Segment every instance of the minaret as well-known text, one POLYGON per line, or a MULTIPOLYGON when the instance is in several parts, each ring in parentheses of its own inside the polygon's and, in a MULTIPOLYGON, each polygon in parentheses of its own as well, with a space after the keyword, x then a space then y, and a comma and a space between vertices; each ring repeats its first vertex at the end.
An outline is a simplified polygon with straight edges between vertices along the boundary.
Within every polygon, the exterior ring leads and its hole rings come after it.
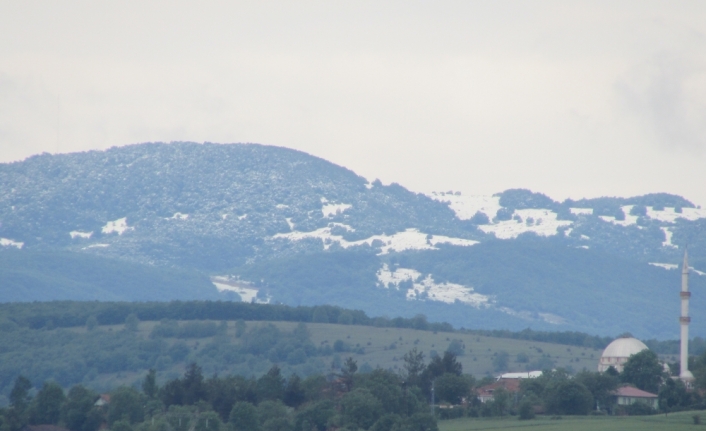
POLYGON ((680 294, 681 300, 681 315, 680 319, 681 329, 680 370, 680 379, 688 385, 694 380, 694 375, 688 370, 688 357, 689 329, 690 320, 689 313, 689 300, 691 295, 689 291, 688 280, 689 267, 688 264, 688 255, 685 249, 682 273, 682 285, 680 294))

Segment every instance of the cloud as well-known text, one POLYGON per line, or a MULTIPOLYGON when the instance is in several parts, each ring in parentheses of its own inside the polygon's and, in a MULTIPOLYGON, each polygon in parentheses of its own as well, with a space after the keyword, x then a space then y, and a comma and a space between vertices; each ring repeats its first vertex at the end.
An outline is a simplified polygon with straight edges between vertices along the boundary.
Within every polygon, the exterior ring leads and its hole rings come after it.
POLYGON ((706 67, 697 65, 693 58, 687 59, 674 54, 664 52, 655 55, 649 60, 636 65, 616 83, 618 93, 628 107, 638 118, 641 127, 651 133, 660 147, 668 151, 676 150, 701 155, 706 153, 706 67))

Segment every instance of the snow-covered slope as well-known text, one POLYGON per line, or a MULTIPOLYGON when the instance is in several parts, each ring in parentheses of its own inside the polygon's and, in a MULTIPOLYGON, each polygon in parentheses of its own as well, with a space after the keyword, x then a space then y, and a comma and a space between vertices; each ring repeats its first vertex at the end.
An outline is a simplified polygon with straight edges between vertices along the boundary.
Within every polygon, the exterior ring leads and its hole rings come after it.
MULTIPOLYGON (((184 268, 208 275, 224 299, 238 296, 247 301, 296 304, 331 303, 389 315, 423 313, 436 320, 449 320, 460 326, 523 327, 600 331, 601 321, 590 314, 619 313, 630 295, 644 296, 645 283, 662 283, 649 287, 657 301, 668 301, 673 271, 664 270, 680 263, 684 247, 688 242, 696 276, 706 269, 706 212, 680 196, 657 194, 627 198, 599 198, 557 202, 542 194, 520 189, 507 190, 489 197, 453 192, 416 194, 399 185, 366 180, 351 171, 305 153, 282 148, 250 144, 229 145, 174 143, 145 144, 75 154, 35 156, 18 163, 0 164, 0 254, 41 250, 76 253, 169 268, 184 268), (579 299, 594 291, 614 299, 605 307, 579 299), (530 249, 539 245, 548 249, 540 261, 530 249), (566 312, 573 307, 586 308, 587 315, 566 312), (638 281, 641 271, 652 276, 638 281), (611 261, 630 268, 626 273, 611 261), (504 246, 502 255, 494 248, 504 246)), ((646 329, 650 324, 637 315, 630 318, 646 329)), ((700 298, 694 294, 696 311, 700 298)))
POLYGON ((575 247, 588 248, 595 247, 625 257, 647 261, 651 259, 678 259, 689 237, 696 237, 696 241, 705 242, 702 236, 706 222, 706 209, 699 208, 679 197, 661 194, 632 198, 602 198, 591 200, 583 200, 576 206, 574 201, 556 202, 543 195, 525 190, 509 190, 493 196, 482 196, 464 195, 459 192, 441 192, 428 195, 433 199, 446 204, 454 211, 458 219, 474 221, 478 230, 503 240, 515 239, 524 234, 532 234, 544 237, 561 236, 574 243, 575 247), (681 244, 673 242, 677 238, 681 244))

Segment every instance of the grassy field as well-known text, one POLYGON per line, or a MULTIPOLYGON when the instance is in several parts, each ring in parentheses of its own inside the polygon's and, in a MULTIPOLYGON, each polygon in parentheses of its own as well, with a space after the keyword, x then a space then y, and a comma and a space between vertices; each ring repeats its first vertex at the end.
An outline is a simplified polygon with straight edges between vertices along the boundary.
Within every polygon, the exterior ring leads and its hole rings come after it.
POLYGON ((691 430, 706 429, 706 411, 701 412, 688 412, 672 413, 667 416, 663 415, 627 417, 601 417, 597 416, 577 417, 563 417, 559 419, 553 419, 541 417, 526 421, 519 421, 517 417, 480 419, 468 418, 439 421, 439 431, 514 430, 540 431, 545 430, 558 431, 647 431, 691 429, 691 430), (693 415, 700 415, 702 419, 702 424, 694 425, 693 415))
MULTIPOLYGON (((365 350, 365 355, 349 354, 361 365, 367 363, 373 368, 377 367, 397 369, 402 366, 402 359, 405 353, 416 347, 420 351, 424 352, 428 361, 430 351, 435 350, 441 355, 447 349, 451 341, 455 339, 460 340, 465 346, 465 354, 459 358, 465 372, 480 377, 494 373, 492 360, 495 354, 502 351, 509 353, 509 371, 526 371, 528 366, 545 354, 559 367, 570 367, 577 371, 584 369, 595 370, 602 352, 594 349, 528 341, 488 337, 454 333, 436 333, 411 329, 397 328, 382 328, 311 323, 307 325, 310 331, 312 342, 319 346, 325 343, 333 344, 338 338, 353 346, 362 346, 365 350), (517 355, 524 352, 530 362, 522 363, 517 362, 517 355)), ((280 322, 276 324, 283 328, 293 328, 295 324, 280 322)))
MULTIPOLYGON (((373 368, 379 367, 396 370, 402 367, 404 354, 416 347, 420 351, 424 352, 427 362, 432 349, 441 355, 455 338, 465 345, 465 354, 458 358, 462 364, 464 372, 479 377, 497 374, 493 366, 493 357, 500 352, 507 352, 509 356, 508 371, 517 372, 535 369, 530 366, 544 355, 554 362, 555 366, 580 371, 584 369, 595 371, 602 351, 594 349, 539 342, 480 336, 466 334, 425 331, 402 328, 383 328, 349 325, 314 323, 306 323, 311 335, 311 340, 316 346, 331 345, 340 339, 354 348, 363 347, 365 353, 342 352, 337 354, 343 358, 350 356, 357 360, 359 367, 366 363, 373 368), (526 355, 528 362, 518 362, 518 354, 526 355)), ((270 323, 285 331, 290 331, 296 327, 297 323, 291 322, 249 322, 247 330, 270 323)), ((157 322, 145 321, 139 323, 139 333, 146 339, 157 322)), ((196 351, 206 345, 212 340, 208 337, 195 340, 183 340, 196 351)), ((228 323, 228 334, 236 344, 234 322, 228 323)), ((118 331, 122 329, 124 325, 102 326, 102 328, 118 331)), ((74 329, 80 332, 85 331, 84 327, 74 329)), ((181 325, 188 323, 182 320, 181 325)))

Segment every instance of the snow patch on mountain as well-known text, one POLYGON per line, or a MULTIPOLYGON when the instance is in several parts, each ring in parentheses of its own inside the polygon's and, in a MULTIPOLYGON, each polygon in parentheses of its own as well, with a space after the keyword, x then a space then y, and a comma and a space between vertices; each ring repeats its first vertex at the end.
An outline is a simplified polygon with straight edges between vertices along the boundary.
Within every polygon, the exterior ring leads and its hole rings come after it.
MULTIPOLYGON (((512 219, 484 225, 478 225, 479 229, 486 233, 491 233, 500 239, 513 239, 523 233, 532 232, 541 236, 552 236, 558 234, 558 229, 564 226, 570 226, 573 222, 566 220, 557 220, 557 213, 547 209, 520 209, 513 212, 512 219)), ((502 208, 499 196, 466 196, 456 192, 435 192, 428 196, 434 199, 447 204, 461 221, 470 219, 478 212, 483 213, 491 220, 496 216, 498 210, 502 208)), ((592 209, 578 209, 583 211, 592 209)))
POLYGON ((593 213, 593 209, 591 208, 570 208, 570 212, 575 215, 592 215, 593 213))
POLYGON ((407 300, 426 300, 437 301, 451 304, 457 301, 479 308, 490 304, 490 299, 488 296, 476 293, 472 287, 465 286, 453 283, 436 283, 430 274, 420 280, 422 274, 414 269, 404 268, 396 268, 395 271, 390 271, 388 265, 384 264, 382 268, 377 272, 377 277, 379 282, 383 287, 400 289, 400 284, 407 281, 412 282, 412 286, 407 290, 406 295, 407 300))
POLYGON ((661 243, 663 247, 667 247, 678 248, 677 246, 672 243, 673 232, 670 231, 668 227, 660 227, 660 229, 664 232, 665 236, 665 240, 661 243))
POLYGON ((355 232, 356 229, 347 224, 336 222, 331 222, 333 223, 329 223, 329 226, 335 227, 339 227, 344 229, 350 232, 355 232))
POLYGON ((506 307, 498 307, 498 310, 509 315, 523 319, 528 321, 532 321, 541 320, 548 323, 558 325, 567 323, 566 319, 560 316, 550 313, 535 313, 528 311, 519 311, 506 307))
POLYGON ((331 223, 327 226, 310 232, 295 231, 288 233, 281 233, 274 235, 271 239, 284 239, 295 242, 307 239, 320 239, 325 250, 329 249, 333 244, 337 244, 344 248, 366 245, 381 248, 380 256, 392 251, 417 250, 435 250, 437 244, 447 244, 459 246, 474 246, 478 241, 450 237, 439 235, 429 235, 421 232, 417 229, 410 229, 390 235, 374 235, 368 238, 356 241, 347 241, 340 235, 332 234, 332 227, 343 227, 349 230, 354 230, 351 226, 339 223, 331 223))
POLYGON ((493 233, 498 239, 513 239, 526 232, 532 232, 540 236, 552 236, 557 234, 560 227, 569 226, 573 223, 567 220, 558 220, 555 212, 545 209, 523 209, 521 210, 515 210, 511 220, 501 221, 494 224, 482 225, 477 227, 485 233, 493 233))
POLYGON ((469 220, 478 212, 484 213, 491 221, 496 215, 498 210, 502 208, 499 202, 500 196, 468 195, 462 195, 459 193, 433 192, 429 197, 435 200, 446 203, 455 213, 460 220, 469 220))
POLYGON ((548 323, 556 325, 560 325, 566 323, 566 319, 560 316, 550 313, 538 313, 539 318, 544 321, 548 323))
POLYGON ((632 215, 631 216, 630 212, 635 205, 628 205, 620 207, 624 214, 624 220, 618 220, 613 216, 600 216, 598 217, 604 221, 623 226, 628 226, 637 224, 638 216, 632 215))
POLYGON ((489 297, 475 292, 473 288, 453 283, 435 283, 430 274, 420 282, 413 284, 412 288, 407 291, 406 296, 407 300, 429 300, 442 302, 451 304, 458 301, 472 306, 476 308, 489 304, 489 297))
POLYGON ((702 218, 706 218, 706 209, 696 208, 682 208, 680 213, 673 207, 666 207, 662 210, 655 210, 654 207, 647 207, 647 216, 660 221, 670 223, 675 223, 677 219, 682 218, 690 221, 694 221, 702 218))
POLYGON ((82 248, 82 250, 93 248, 102 248, 109 247, 109 244, 103 243, 95 243, 97 244, 92 244, 82 248))
POLYGON ((323 205, 321 210, 324 218, 329 218, 336 215, 344 212, 353 206, 349 204, 342 203, 340 204, 327 204, 323 205))
POLYGON ((171 217, 167 219, 178 220, 186 220, 189 218, 189 214, 185 214, 178 212, 177 212, 171 217))
POLYGON ((73 231, 69 232, 69 234, 72 239, 79 238, 89 239, 93 235, 93 231, 89 232, 77 231, 73 231))
POLYGON ((102 233, 107 234, 114 233, 118 233, 118 235, 121 235, 127 231, 135 229, 127 225, 126 217, 124 217, 119 219, 112 221, 107 222, 105 226, 102 227, 102 233))
POLYGON ((24 245, 24 243, 5 238, 0 238, 0 246, 7 247, 13 246, 19 249, 21 249, 24 245))
POLYGON ((252 302, 265 304, 270 302, 271 298, 269 295, 264 299, 258 297, 259 289, 253 287, 250 283, 238 280, 234 280, 226 276, 216 276, 211 277, 211 281, 219 292, 229 291, 236 292, 241 298, 242 302, 252 303, 252 302))
POLYGON ((292 218, 285 218, 285 220, 287 223, 291 231, 293 231, 295 227, 295 225, 292 221, 292 218))
POLYGON ((650 262, 649 265, 650 265, 663 268, 664 269, 669 270, 678 269, 678 265, 676 264, 662 263, 650 262))
MULTIPOLYGON (((649 265, 654 265, 652 266, 660 267, 666 270, 674 270, 679 269, 680 266, 677 264, 662 263, 650 262, 649 265)), ((690 271, 694 272, 700 276, 706 276, 706 272, 699 271, 692 267, 689 267, 690 271)))
POLYGON ((420 278, 422 274, 414 269, 404 268, 396 268, 395 271, 390 271, 388 264, 383 264, 382 268, 376 273, 377 278, 384 288, 389 288, 393 287, 399 289, 400 283, 407 281, 415 282, 420 278))

